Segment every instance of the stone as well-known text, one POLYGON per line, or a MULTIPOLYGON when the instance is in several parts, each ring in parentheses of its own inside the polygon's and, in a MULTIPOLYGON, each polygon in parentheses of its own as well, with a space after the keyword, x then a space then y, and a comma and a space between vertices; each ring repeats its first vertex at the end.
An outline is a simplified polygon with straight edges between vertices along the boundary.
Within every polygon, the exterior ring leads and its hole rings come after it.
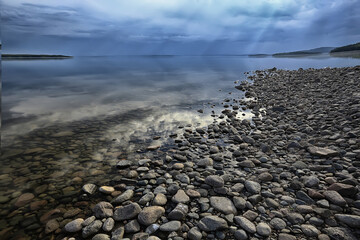
POLYGON ((91 216, 91 217, 86 218, 82 224, 83 228, 85 226, 87 226, 92 223, 92 222, 96 220, 96 217, 95 216, 91 216))
POLYGON ((125 232, 125 230, 123 226, 119 226, 119 227, 112 231, 111 236, 112 234, 111 240, 122 240, 125 232))
POLYGON ((304 181, 304 185, 307 187, 313 188, 311 187, 316 187, 318 186, 320 181, 319 180, 317 177, 318 176, 309 176, 311 177, 306 177, 304 181))
POLYGON ((240 197, 235 197, 234 196, 233 201, 234 204, 237 209, 242 210, 246 208, 246 200, 244 198, 240 197))
POLYGON ((145 205, 152 200, 153 200, 154 196, 155 197, 154 193, 150 192, 148 193, 141 197, 141 198, 138 202, 139 204, 144 205, 145 205))
POLYGON ((97 234, 91 239, 94 240, 110 240, 110 236, 106 234, 100 233, 101 234, 97 234))
POLYGON ((246 211, 243 215, 243 217, 247 218, 248 220, 253 221, 258 217, 258 213, 257 213, 253 211, 250 210, 246 211))
POLYGON ((240 216, 236 216, 234 219, 234 220, 241 228, 250 233, 254 233, 256 232, 256 228, 254 224, 250 221, 244 217, 240 216))
POLYGON ((127 205, 122 207, 116 208, 113 215, 114 220, 119 221, 121 221, 135 218, 140 213, 141 209, 141 207, 136 203, 131 203, 127 205))
POLYGON ((356 215, 342 214, 335 214, 336 221, 337 220, 343 223, 344 223, 349 226, 355 228, 360 228, 360 216, 356 215))
POLYGON ((207 177, 206 176, 205 183, 215 188, 219 188, 224 186, 224 182, 223 178, 219 177, 221 176, 213 175, 211 175, 207 177))
POLYGON ((91 195, 95 193, 97 188, 95 184, 93 184, 89 183, 91 184, 85 184, 82 188, 82 190, 86 193, 91 195))
POLYGON ((320 231, 315 227, 311 225, 307 224, 303 224, 302 226, 301 224, 301 229, 303 232, 305 236, 310 237, 317 237, 320 233, 320 231))
POLYGON ((166 205, 167 201, 167 197, 162 193, 158 193, 153 200, 153 205, 156 205, 161 206, 166 205))
POLYGON ((176 194, 172 197, 172 201, 176 203, 186 203, 190 201, 189 195, 188 197, 185 192, 183 192, 185 191, 181 189, 179 190, 178 190, 176 194))
POLYGON ((17 207, 21 207, 26 205, 26 204, 30 203, 33 198, 34 200, 34 194, 30 193, 25 193, 21 195, 20 195, 16 202, 15 201, 15 206, 17 207))
POLYGON ((151 236, 146 239, 147 240, 161 240, 161 239, 155 236, 151 236))
POLYGON ((148 226, 145 231, 147 233, 150 235, 156 232, 160 227, 160 225, 158 224, 152 224, 148 226))
POLYGON ((180 170, 184 168, 184 164, 182 163, 176 163, 172 165, 172 168, 176 170, 180 170))
POLYGON ((310 146, 309 148, 308 146, 308 151, 313 155, 321 157, 333 157, 338 155, 338 152, 334 150, 327 148, 318 147, 314 146, 310 146))
POLYGON ((165 213, 165 209, 163 207, 157 206, 153 206, 149 207, 146 207, 139 213, 138 218, 139 223, 143 225, 147 226, 154 223, 165 213))
POLYGON ((46 224, 45 229, 45 233, 48 234, 52 232, 53 232, 59 228, 59 224, 57 220, 55 219, 53 219, 49 221, 46 224))
POLYGON ((179 221, 173 220, 175 221, 170 221, 161 225, 160 228, 161 231, 170 232, 174 231, 178 231, 179 230, 181 226, 181 222, 179 221))
POLYGON ((290 214, 289 212, 286 216, 290 223, 295 224, 301 224, 305 222, 305 220, 301 214, 292 212, 290 214))
POLYGON ((187 191, 186 189, 186 194, 191 198, 197 198, 201 197, 201 194, 197 191, 192 189, 188 189, 187 191))
POLYGON ((91 223, 91 224, 87 226, 82 229, 82 236, 83 238, 87 238, 95 234, 100 230, 102 226, 102 222, 99 220, 95 220, 95 221, 91 223))
POLYGON ((191 240, 200 240, 202 239, 202 235, 200 229, 197 227, 193 227, 193 229, 192 227, 188 233, 188 238, 191 240))
POLYGON ((113 203, 119 204, 131 199, 133 197, 134 193, 134 191, 130 189, 127 190, 123 193, 114 199, 112 202, 113 203))
POLYGON ((213 196, 215 197, 210 197, 210 202, 211 206, 215 208, 216 210, 225 214, 237 214, 237 210, 231 200, 225 197, 217 197, 213 196))
POLYGON ((333 183, 332 185, 327 188, 327 190, 330 190, 338 192, 341 196, 346 197, 353 198, 356 194, 358 192, 357 188, 353 186, 348 184, 338 183, 333 183))
POLYGON ((338 192, 334 191, 326 191, 323 193, 327 200, 332 203, 339 206, 344 207, 348 204, 346 202, 345 200, 338 192))
POLYGON ((113 228, 115 224, 115 222, 113 218, 107 218, 103 224, 102 229, 106 232, 110 232, 113 228))
POLYGON ((219 230, 228 228, 227 221, 217 216, 210 215, 212 216, 208 216, 204 217, 199 221, 198 226, 201 230, 206 231, 206 232, 219 230))
POLYGON ((118 162, 116 166, 117 168, 121 169, 129 167, 133 165, 133 162, 132 162, 128 160, 122 160, 118 162))
POLYGON ((234 232, 234 236, 236 240, 247 240, 248 238, 247 234, 244 230, 240 229, 241 230, 237 230, 234 232))
POLYGON ((335 240, 358 240, 358 238, 354 235, 350 229, 341 227, 329 227, 322 230, 332 239, 335 240))
POLYGON ((297 239, 296 236, 291 235, 286 233, 280 233, 278 237, 278 240, 295 240, 297 239))
POLYGON ((199 167, 203 167, 205 168, 209 166, 213 166, 213 160, 210 158, 206 158, 199 160, 197 163, 197 164, 199 167))
POLYGON ((245 160, 238 163, 239 168, 240 167, 247 168, 254 168, 255 166, 254 162, 250 160, 245 160))
POLYGON ((181 220, 185 218, 187 213, 188 213, 188 206, 184 204, 180 203, 169 213, 168 218, 170 219, 177 220, 181 220))
POLYGON ((104 218, 112 217, 113 215, 113 206, 108 202, 103 202, 105 201, 101 202, 100 202, 94 206, 93 211, 96 217, 101 219, 104 218))
POLYGON ((246 181, 245 181, 244 185, 246 189, 249 193, 255 194, 259 194, 261 190, 261 185, 259 183, 252 181, 248 180, 246 181))
POLYGON ((112 187, 110 186, 101 186, 99 189, 99 191, 105 194, 110 194, 116 190, 112 187))
POLYGON ((140 225, 137 220, 132 220, 130 221, 124 226, 126 234, 127 233, 134 233, 140 231, 141 228, 140 225))
POLYGON ((271 227, 275 229, 276 230, 281 230, 285 228, 286 228, 286 222, 280 218, 273 218, 270 222, 271 227))
POLYGON ((84 219, 80 218, 78 218, 66 224, 65 227, 64 227, 67 232, 77 232, 81 230, 82 228, 82 224, 84 221, 84 219))
POLYGON ((271 229, 269 225, 263 222, 260 222, 256 227, 256 231, 259 235, 267 237, 271 235, 271 229))
POLYGON ((264 173, 259 174, 258 179, 263 182, 273 181, 271 180, 273 180, 273 176, 269 173, 267 172, 262 172, 264 173))

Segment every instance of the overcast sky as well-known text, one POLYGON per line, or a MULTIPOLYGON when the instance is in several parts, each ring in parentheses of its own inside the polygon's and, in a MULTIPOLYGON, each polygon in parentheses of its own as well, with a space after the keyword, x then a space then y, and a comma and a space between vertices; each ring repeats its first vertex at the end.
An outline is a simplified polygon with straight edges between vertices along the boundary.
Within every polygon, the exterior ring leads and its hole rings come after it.
POLYGON ((270 53, 306 49, 327 46, 340 46, 360 41, 360 0, 354 0, 238 0, 60 0, 1 0, 1 37, 4 53, 49 53, 79 55, 155 54, 225 54, 270 53))

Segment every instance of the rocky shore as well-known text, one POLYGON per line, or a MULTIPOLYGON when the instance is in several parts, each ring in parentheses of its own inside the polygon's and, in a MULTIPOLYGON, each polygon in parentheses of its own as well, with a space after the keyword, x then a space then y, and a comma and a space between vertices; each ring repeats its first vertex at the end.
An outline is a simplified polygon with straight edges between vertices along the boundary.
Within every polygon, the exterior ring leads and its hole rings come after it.
MULTIPOLYGON (((205 128, 183 127, 183 134, 176 137, 176 146, 162 154, 146 155, 138 161, 121 159, 116 166, 118 178, 109 180, 109 185, 98 186, 90 182, 83 185, 81 195, 73 205, 79 207, 69 211, 54 209, 43 216, 44 232, 39 236, 70 240, 79 239, 106 240, 129 239, 192 239, 275 239, 284 240, 307 239, 347 239, 354 240, 360 237, 360 67, 297 70, 293 71, 273 69, 256 72, 235 87, 246 92, 244 99, 225 99, 222 115, 215 115, 214 123, 205 128), (249 108, 255 116, 250 121, 238 117, 249 108), (85 201, 96 197, 103 199, 89 206, 85 201), (84 212, 80 208, 90 210, 84 212)), ((23 207, 33 199, 33 194, 22 194, 15 203, 23 207)), ((162 149, 157 146, 149 146, 148 151, 156 153, 162 149)))
MULTIPOLYGON (((245 81, 235 88, 245 91, 247 99, 227 99, 224 103, 226 108, 214 123, 205 128, 185 128, 183 135, 176 140, 178 147, 169 151, 167 156, 162 159, 143 159, 135 163, 127 160, 120 161, 117 166, 123 177, 121 182, 113 186, 95 186, 90 183, 83 186, 83 190, 88 196, 98 191, 104 194, 104 200, 93 206, 93 215, 85 219, 77 218, 67 223, 58 238, 73 239, 113 240, 126 238, 133 239, 261 239, 265 238, 286 240, 299 239, 360 239, 360 195, 359 191, 360 165, 360 66, 351 68, 314 69, 291 71, 273 69, 257 72, 248 78, 252 83, 245 81), (254 114, 252 121, 237 119, 238 106, 251 109, 254 114)), ((46 228, 52 228, 53 223, 48 223, 46 228)))

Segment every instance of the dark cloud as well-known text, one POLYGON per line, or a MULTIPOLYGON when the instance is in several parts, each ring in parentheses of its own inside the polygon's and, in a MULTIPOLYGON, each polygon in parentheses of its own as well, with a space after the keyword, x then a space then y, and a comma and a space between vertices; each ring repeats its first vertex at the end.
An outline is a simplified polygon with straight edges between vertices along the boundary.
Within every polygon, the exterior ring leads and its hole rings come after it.
POLYGON ((151 3, 141 2, 119 2, 110 0, 97 5, 92 2, 64 1, 56 5, 39 0, 16 0, 17 5, 10 0, 1 0, 1 27, 3 47, 4 51, 27 52, 41 51, 83 55, 108 54, 236 54, 261 51, 268 52, 296 50, 322 46, 336 46, 353 42, 360 38, 360 2, 355 0, 347 0, 339 1, 331 0, 324 2, 305 0, 294 1, 290 0, 276 1, 272 2, 261 0, 254 0, 250 3, 244 3, 240 1, 225 1, 214 4, 204 1, 174 1, 165 4, 155 0, 151 3))

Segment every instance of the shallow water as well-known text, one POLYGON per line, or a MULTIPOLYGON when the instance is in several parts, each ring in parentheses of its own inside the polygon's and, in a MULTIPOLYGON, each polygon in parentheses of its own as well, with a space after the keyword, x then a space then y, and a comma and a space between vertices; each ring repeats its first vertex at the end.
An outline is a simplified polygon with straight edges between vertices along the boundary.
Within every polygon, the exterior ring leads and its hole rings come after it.
MULTIPOLYGON (((116 181, 117 171, 113 168, 119 159, 138 159, 145 156, 163 156, 175 140, 169 136, 176 133, 181 134, 182 129, 178 126, 205 126, 214 121, 211 113, 221 114, 222 102, 225 98, 241 98, 244 94, 234 88, 234 81, 247 79, 243 72, 274 67, 288 69, 354 66, 360 64, 360 59, 323 57, 305 58, 253 58, 238 56, 216 56, 200 57, 194 56, 172 57, 76 57, 72 59, 60 60, 6 61, 2 64, 2 112, 0 188, 0 230, 5 229, 12 233, 19 228, 18 235, 39 236, 43 223, 39 220, 44 213, 56 208, 72 208, 72 202, 78 201, 79 191, 84 183, 107 184, 111 181, 116 181), (47 201, 38 209, 30 208, 28 204, 19 207, 15 206, 19 195, 29 192, 34 193, 34 198, 30 202, 47 201), (161 145, 159 151, 154 152, 145 150, 149 145, 161 145), (205 113, 198 113, 201 108, 205 113), (154 136, 161 137, 154 141, 154 136)), ((244 112, 240 117, 250 117, 249 113, 244 112)))

